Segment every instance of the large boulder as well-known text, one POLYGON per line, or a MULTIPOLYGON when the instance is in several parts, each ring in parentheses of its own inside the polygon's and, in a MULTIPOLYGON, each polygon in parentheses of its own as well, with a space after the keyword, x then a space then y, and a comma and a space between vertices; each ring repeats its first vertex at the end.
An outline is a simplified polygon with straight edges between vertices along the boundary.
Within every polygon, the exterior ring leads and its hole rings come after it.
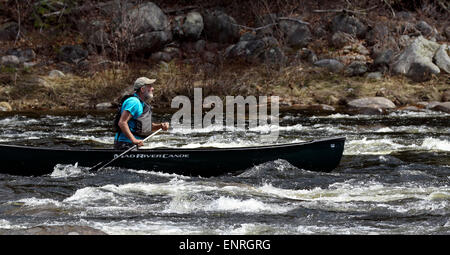
POLYGON ((255 26, 260 29, 257 30, 258 35, 263 36, 275 36, 276 25, 273 25, 278 23, 278 18, 277 14, 273 13, 269 13, 271 14, 265 14, 261 16, 257 16, 255 22, 255 26))
POLYGON ((15 22, 6 22, 8 23, 1 24, 0 27, 0 41, 7 40, 14 40, 16 37, 19 31, 19 25, 15 22))
POLYGON ((244 34, 239 41, 235 44, 231 46, 226 50, 225 54, 228 59, 242 59, 248 62, 253 63, 262 63, 260 62, 271 64, 283 64, 286 59, 284 54, 278 45, 278 41, 273 37, 268 36, 259 39, 255 36, 251 34, 244 34))
POLYGON ((157 5, 152 2, 148 2, 139 5, 129 10, 127 14, 127 18, 126 22, 128 22, 131 24, 121 24, 124 25, 128 25, 133 26, 133 31, 135 35, 136 35, 148 32, 165 30, 169 30, 169 22, 167 17, 161 9, 157 5))
POLYGON ((450 41, 450 25, 446 25, 444 29, 444 33, 448 40, 449 39, 450 41))
POLYGON ((427 64, 420 62, 414 62, 416 63, 412 63, 406 75, 414 81, 418 82, 422 82, 426 81, 431 80, 433 72, 431 68, 427 64))
POLYGON ((369 114, 380 114, 389 109, 392 109, 396 107, 394 103, 388 99, 383 97, 364 97, 366 98, 361 98, 352 100, 347 103, 347 104, 352 110, 358 112, 356 113, 369 114))
POLYGON ((348 34, 344 32, 338 31, 332 35, 331 40, 331 44, 335 47, 339 49, 347 45, 351 44, 355 42, 355 38, 349 34, 348 34))
POLYGON ((4 66, 14 67, 18 67, 20 65, 20 61, 18 57, 14 55, 5 55, 7 56, 2 56, 1 59, 0 64, 4 66))
POLYGON ((363 24, 360 20, 355 17, 348 14, 343 13, 338 15, 334 17, 331 23, 331 28, 333 33, 335 33, 339 31, 344 32, 353 36, 356 36, 361 38, 365 36, 367 30, 367 26, 363 24))
POLYGON ((375 24, 374 27, 369 30, 366 35, 366 40, 369 45, 373 45, 380 42, 385 42, 389 35, 389 30, 387 26, 385 24, 381 23, 382 24, 375 24))
POLYGON ((442 99, 441 97, 442 102, 450 102, 450 89, 445 90, 442 94, 442 99))
POLYGON ((298 51, 298 52, 297 56, 301 59, 306 61, 311 64, 315 63, 318 59, 317 56, 314 51, 306 48, 301 49, 303 50, 298 51))
POLYGON ((349 76, 358 76, 362 75, 368 71, 368 68, 365 62, 359 61, 354 61, 350 65, 349 64, 345 70, 345 74, 349 76))
POLYGON ((58 58, 60 61, 64 61, 68 63, 74 63, 76 64, 83 60, 87 58, 88 54, 88 52, 79 45, 65 45, 60 48, 60 49, 58 53, 58 58))
POLYGON ((415 26, 416 29, 424 36, 429 36, 433 34, 434 30, 434 28, 429 25, 429 24, 424 21, 419 21, 415 26))
POLYGON ((162 48, 168 43, 172 40, 172 35, 170 31, 152 31, 154 32, 150 32, 144 33, 139 35, 134 38, 134 42, 132 50, 134 52, 146 52, 144 51, 154 52, 158 49, 162 48))
POLYGON ((431 108, 433 110, 440 111, 448 113, 450 113, 450 102, 442 102, 437 104, 431 108))
POLYGON ((203 18, 201 14, 197 12, 193 11, 194 12, 189 12, 186 16, 184 22, 182 26, 183 35, 188 38, 197 39, 199 38, 201 33, 202 33, 204 27, 203 18))
POLYGON ((5 112, 12 111, 12 109, 11 105, 7 102, 0 102, 0 112, 5 112))
POLYGON ((435 53, 434 57, 434 61, 436 64, 440 69, 440 70, 444 71, 449 74, 450 74, 450 58, 447 52, 449 48, 448 45, 440 45, 438 49, 435 53))
POLYGON ((337 73, 343 70, 344 69, 344 65, 340 62, 338 60, 332 59, 323 59, 315 62, 314 63, 315 66, 326 68, 329 71, 335 73, 337 73))
POLYGON ((301 23, 301 20, 297 20, 293 19, 294 20, 281 20, 279 23, 280 30, 283 32, 285 40, 287 45, 294 48, 299 48, 306 47, 312 40, 312 36, 311 32, 309 28, 306 24, 301 23))
POLYGON ((394 51, 390 49, 388 49, 379 53, 375 58, 373 64, 374 68, 375 68, 381 71, 386 71, 388 68, 394 54, 394 51))
POLYGON ((252 60, 257 58, 263 51, 265 47, 265 43, 261 40, 260 39, 256 39, 254 40, 241 40, 232 46, 226 53, 227 57, 230 58, 237 58, 237 57, 246 59, 247 60, 252 60))
POLYGON ((277 67, 282 66, 286 64, 286 57, 284 53, 280 47, 272 45, 267 47, 260 57, 260 58, 264 63, 270 65, 268 66, 273 66, 277 67))
POLYGON ((6 51, 6 55, 12 55, 17 56, 20 62, 27 62, 32 61, 36 58, 36 54, 33 49, 29 48, 20 49, 18 48, 16 49, 10 49, 6 51))
POLYGON ((208 41, 211 41, 221 43, 235 43, 240 37, 239 33, 239 29, 236 22, 234 18, 221 11, 214 11, 210 12, 206 12, 203 14, 204 28, 204 32, 206 37, 208 41))
POLYGON ((412 42, 410 46, 404 49, 394 60, 391 67, 394 73, 400 74, 404 74, 413 79, 420 78, 419 80, 417 81, 421 81, 425 80, 420 77, 423 73, 427 74, 427 80, 431 74, 439 74, 440 70, 438 66, 433 63, 433 57, 435 56, 435 52, 439 49, 439 44, 428 40, 421 36, 419 36, 412 42), (413 71, 419 71, 418 74, 413 71))
POLYGON ((131 51, 134 52, 149 51, 153 51, 158 48, 160 48, 172 40, 172 36, 168 19, 164 13, 158 6, 151 2, 146 2, 133 8, 128 11, 125 20, 123 20, 120 26, 121 29, 127 31, 127 34, 132 37, 131 43, 132 43, 131 51))
POLYGON ((364 107, 373 107, 387 109, 391 109, 396 107, 394 103, 388 99, 383 97, 367 97, 363 98, 352 100, 348 102, 348 106, 357 108, 364 107))

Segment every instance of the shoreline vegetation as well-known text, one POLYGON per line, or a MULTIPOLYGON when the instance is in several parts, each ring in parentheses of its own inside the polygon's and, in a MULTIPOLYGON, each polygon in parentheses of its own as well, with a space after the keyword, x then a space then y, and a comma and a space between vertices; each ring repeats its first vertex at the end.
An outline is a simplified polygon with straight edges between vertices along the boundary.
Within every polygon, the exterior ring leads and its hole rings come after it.
POLYGON ((394 110, 418 111, 426 109, 450 113, 449 3, 442 1, 381 1, 375 5, 369 1, 225 1, 189 1, 189 5, 178 1, 14 1, 0 1, 0 112, 39 112, 114 111, 121 96, 129 93, 133 81, 140 76, 158 78, 152 103, 155 112, 176 112, 170 106, 172 98, 180 94, 193 99, 194 88, 202 88, 203 96, 279 96, 280 111, 323 113, 344 112, 352 113, 379 114, 394 110))

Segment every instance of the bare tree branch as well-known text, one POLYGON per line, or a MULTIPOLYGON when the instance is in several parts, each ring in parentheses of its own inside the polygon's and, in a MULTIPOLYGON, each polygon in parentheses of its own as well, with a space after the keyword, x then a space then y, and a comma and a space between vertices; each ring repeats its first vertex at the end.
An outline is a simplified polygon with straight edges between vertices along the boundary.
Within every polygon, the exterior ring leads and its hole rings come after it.
MULTIPOLYGON (((276 23, 272 23, 259 27, 255 28, 242 25, 234 23, 232 23, 232 25, 240 27, 246 29, 254 31, 257 31, 268 28, 269 27, 274 26, 279 24, 279 22, 274 22, 276 23)), ((279 17, 278 20, 286 20, 296 22, 300 24, 306 25, 310 25, 310 23, 306 22, 303 21, 298 19, 286 17, 279 17)))
POLYGON ((298 19, 286 17, 279 17, 278 20, 285 20, 297 22, 297 23, 306 25, 310 25, 310 23, 306 22, 303 21, 298 19))
POLYGON ((365 15, 368 13, 366 12, 376 8, 377 7, 376 5, 367 9, 362 10, 358 10, 342 9, 336 9, 318 10, 313 10, 313 12, 318 13, 324 13, 329 12, 342 13, 349 12, 347 13, 361 14, 365 15))
POLYGON ((392 13, 393 17, 395 17, 395 13, 391 5, 390 6, 390 2, 389 4, 387 0, 383 0, 383 1, 390 9, 392 13))
POLYGON ((21 16, 20 7, 18 1, 19 0, 15 0, 17 8, 18 20, 18 30, 14 43, 15 46, 20 36, 21 30, 21 16))

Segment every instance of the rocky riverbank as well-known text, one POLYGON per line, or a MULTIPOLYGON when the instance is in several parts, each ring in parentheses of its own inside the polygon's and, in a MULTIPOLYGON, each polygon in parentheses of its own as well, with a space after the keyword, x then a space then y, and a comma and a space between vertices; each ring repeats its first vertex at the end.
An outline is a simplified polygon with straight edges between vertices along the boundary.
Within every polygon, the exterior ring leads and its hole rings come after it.
POLYGON ((81 1, 74 6, 64 1, 31 1, 15 6, 16 2, 8 1, 0 13, 0 111, 48 110, 89 110, 114 108, 118 99, 129 88, 136 77, 145 75, 158 78, 156 97, 153 105, 157 108, 169 108, 171 100, 176 95, 192 96, 194 87, 203 87, 204 96, 249 95, 279 95, 281 109, 291 110, 302 109, 332 111, 343 108, 371 114, 379 114, 387 110, 404 109, 414 110, 427 109, 450 112, 450 69, 449 46, 450 30, 446 5, 423 1, 419 9, 409 9, 404 6, 374 5, 348 6, 346 1, 323 4, 293 1, 287 1, 286 7, 276 3, 242 3, 242 12, 236 12, 236 3, 216 5, 193 0, 193 5, 176 5, 161 1, 133 3, 133 1, 100 1, 93 3, 81 1))

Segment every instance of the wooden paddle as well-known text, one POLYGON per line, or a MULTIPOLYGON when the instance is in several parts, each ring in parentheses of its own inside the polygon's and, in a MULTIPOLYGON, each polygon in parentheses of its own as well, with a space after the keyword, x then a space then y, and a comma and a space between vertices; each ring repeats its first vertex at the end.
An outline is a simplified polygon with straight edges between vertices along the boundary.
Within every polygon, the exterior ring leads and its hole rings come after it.
MULTIPOLYGON (((101 162, 89 169, 89 171, 98 171, 102 169, 113 162, 114 161, 127 153, 132 150, 138 147, 135 144, 134 146, 128 149, 116 157, 113 158, 113 159, 106 163, 102 165, 102 163, 104 163, 104 161, 101 162)), ((143 141, 144 142, 148 141, 147 140, 155 135, 163 129, 161 128, 159 129, 150 135, 146 137, 143 141)))

